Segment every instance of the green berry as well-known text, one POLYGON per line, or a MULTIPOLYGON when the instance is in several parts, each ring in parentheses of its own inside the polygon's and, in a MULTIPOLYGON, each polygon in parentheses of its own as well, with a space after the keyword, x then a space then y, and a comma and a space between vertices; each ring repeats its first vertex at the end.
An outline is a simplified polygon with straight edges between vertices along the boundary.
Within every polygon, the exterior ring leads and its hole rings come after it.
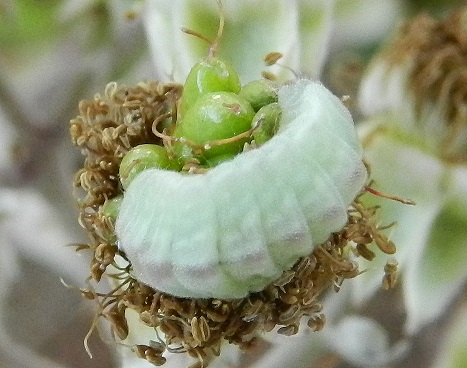
MULTIPOLYGON (((251 123, 254 116, 254 111, 248 102, 234 93, 228 92, 215 92, 202 95, 196 102, 186 113, 176 128, 173 135, 178 138, 182 137, 188 141, 197 145, 200 147, 204 147, 215 141, 232 138, 251 129, 251 123)), ((207 159, 220 155, 234 155, 242 150, 244 143, 248 141, 248 138, 242 138, 231 142, 219 145, 213 144, 202 150, 200 158, 207 159)))
POLYGON ((120 195, 110 199, 107 199, 102 207, 101 212, 103 216, 111 218, 114 220, 117 218, 121 203, 123 199, 123 195, 120 195))
MULTIPOLYGON (((194 148, 187 144, 182 141, 177 142, 173 142, 171 148, 171 153, 175 156, 178 163, 182 168, 187 160, 194 159, 195 155, 194 148)), ((173 137, 185 139, 180 124, 177 124, 172 134, 173 137)))
POLYGON ((240 81, 238 75, 233 67, 216 57, 211 57, 194 65, 187 77, 180 101, 178 114, 181 117, 190 109, 200 96, 212 92, 224 91, 238 93, 241 87, 240 81))
POLYGON ((281 109, 277 103, 272 103, 261 108, 256 114, 253 119, 253 126, 259 122, 260 125, 258 127, 253 133, 253 137, 256 143, 256 144, 260 145, 264 143, 274 136, 278 130, 281 116, 281 109))
POLYGON ((243 86, 238 94, 242 97, 248 101, 255 111, 257 111, 261 108, 278 100, 277 91, 277 86, 274 82, 264 79, 252 81, 243 86))
POLYGON ((123 158, 120 165, 119 172, 120 180, 124 189, 128 187, 131 182, 138 174, 144 170, 152 168, 157 168, 177 171, 180 170, 180 166, 177 161, 169 158, 166 150, 164 147, 153 144, 142 144, 131 149, 123 158))
POLYGON ((210 168, 214 167, 226 161, 228 161, 234 158, 235 156, 236 155, 228 154, 224 154, 226 155, 222 155, 216 156, 207 160, 206 161, 206 166, 210 168))

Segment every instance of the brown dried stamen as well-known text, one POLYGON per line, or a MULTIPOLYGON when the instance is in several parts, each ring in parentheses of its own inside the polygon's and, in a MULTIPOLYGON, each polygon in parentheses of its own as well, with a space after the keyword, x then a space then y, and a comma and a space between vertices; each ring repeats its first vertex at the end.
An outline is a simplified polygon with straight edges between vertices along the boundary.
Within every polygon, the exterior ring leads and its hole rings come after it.
MULTIPOLYGON (((429 102, 437 106, 443 111, 449 134, 442 148, 445 154, 451 154, 450 147, 455 139, 467 128, 467 29, 466 25, 467 13, 467 8, 463 8, 442 20, 438 21, 425 14, 420 15, 400 28, 398 33, 392 42, 386 49, 383 55, 391 65, 397 65, 410 61, 410 69, 408 79, 408 85, 415 97, 416 111, 420 115, 424 105, 429 102)), ((461 155, 466 156, 465 152, 461 155)))

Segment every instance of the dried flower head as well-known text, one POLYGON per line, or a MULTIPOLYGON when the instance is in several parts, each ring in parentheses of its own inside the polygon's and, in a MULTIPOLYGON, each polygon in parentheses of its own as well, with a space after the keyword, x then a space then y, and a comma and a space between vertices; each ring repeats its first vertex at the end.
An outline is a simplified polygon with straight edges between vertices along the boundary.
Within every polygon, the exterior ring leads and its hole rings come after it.
POLYGON ((88 287, 81 290, 84 297, 98 301, 97 316, 105 318, 112 325, 114 334, 123 341, 128 336, 128 326, 125 311, 128 307, 139 314, 141 322, 155 329, 153 341, 132 347, 136 355, 156 365, 163 365, 166 359, 162 355, 167 352, 185 352, 198 360, 198 366, 205 367, 213 357, 220 354, 221 342, 225 340, 246 349, 251 348, 259 332, 268 332, 278 327, 277 333, 288 335, 297 334, 301 318, 308 318, 308 326, 316 331, 323 327, 325 319, 319 299, 321 295, 333 288, 339 288, 343 280, 353 278, 361 272, 353 258, 356 254, 371 259, 370 244, 374 242, 381 251, 391 253, 395 251, 394 245, 382 234, 378 225, 377 208, 365 208, 360 202, 360 193, 348 210, 348 221, 341 231, 334 233, 322 244, 318 246, 308 255, 297 261, 294 266, 260 292, 251 293, 244 298, 224 300, 215 298, 203 299, 175 297, 154 289, 138 281, 131 273, 132 266, 118 246, 114 231, 114 219, 101 211, 106 201, 121 195, 123 191, 119 183, 118 170, 123 155, 133 147, 146 143, 163 145, 162 139, 152 133, 153 122, 159 117, 175 111, 176 102, 181 94, 181 87, 173 84, 166 85, 150 82, 131 87, 119 86, 114 83, 108 84, 103 95, 97 95, 91 100, 79 103, 80 115, 71 121, 70 130, 74 144, 80 147, 85 158, 84 167, 74 176, 75 193, 80 209, 79 223, 87 230, 90 239, 88 244, 79 246, 77 250, 93 252, 88 287), (107 293, 98 293, 90 282, 98 283, 104 275, 115 288, 107 293))
POLYGON ((427 105, 434 106, 440 118, 433 124, 444 124, 440 150, 442 155, 455 160, 465 160, 467 156, 467 84, 467 10, 464 8, 439 21, 426 14, 419 15, 402 26, 382 55, 389 64, 390 68, 404 65, 408 68, 407 87, 413 94, 415 98, 415 111, 421 125, 430 124, 432 119, 427 118, 427 105))

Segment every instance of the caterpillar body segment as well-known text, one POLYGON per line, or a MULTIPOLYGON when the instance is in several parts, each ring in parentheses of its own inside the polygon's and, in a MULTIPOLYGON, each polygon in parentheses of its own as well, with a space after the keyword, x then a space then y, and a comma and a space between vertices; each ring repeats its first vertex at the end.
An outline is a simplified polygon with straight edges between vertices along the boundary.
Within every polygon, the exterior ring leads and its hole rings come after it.
POLYGON ((364 184, 366 177, 366 170, 362 162, 362 152, 350 115, 338 98, 319 83, 307 80, 301 80, 279 88, 279 104, 282 110, 281 122, 277 134, 258 148, 242 153, 202 174, 192 175, 158 169, 143 170, 131 183, 125 193, 116 223, 116 232, 120 247, 131 261, 135 278, 158 290, 181 297, 230 299, 243 297, 249 293, 261 290, 278 277, 301 257, 310 253, 316 245, 323 243, 332 232, 340 230, 347 221, 347 209, 364 184))

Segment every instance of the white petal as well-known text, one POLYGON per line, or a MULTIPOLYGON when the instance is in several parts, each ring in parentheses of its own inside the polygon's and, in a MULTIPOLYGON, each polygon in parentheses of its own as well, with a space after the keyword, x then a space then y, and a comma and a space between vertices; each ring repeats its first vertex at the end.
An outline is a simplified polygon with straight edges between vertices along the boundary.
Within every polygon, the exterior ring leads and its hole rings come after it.
POLYGON ((403 10, 403 2, 396 0, 375 1, 373 0, 355 0, 351 1, 345 0, 337 0, 336 25, 333 35, 332 42, 332 49, 338 49, 351 46, 355 47, 375 43, 385 38, 389 32, 393 29, 403 10))
MULTIPOLYGON (((298 11, 294 2, 279 0, 270 1, 260 0, 245 2, 227 0, 223 2, 225 11, 226 23, 220 47, 219 56, 231 63, 240 75, 241 82, 245 83, 253 79, 259 79, 264 68, 263 57, 270 52, 275 51, 285 54, 283 63, 297 70, 298 64, 298 36, 297 21, 298 11)), ((191 68, 196 62, 207 56, 209 45, 193 36, 187 35, 182 32, 179 27, 185 27, 202 34, 211 39, 215 38, 218 21, 218 9, 213 1, 207 0, 176 0, 169 2, 161 0, 150 0, 147 5, 145 21, 148 37, 159 78, 164 81, 171 80, 183 82, 191 68)))
POLYGON ((361 83, 358 100, 361 111, 366 115, 372 115, 383 112, 387 110, 391 110, 396 112, 401 109, 407 96, 406 87, 406 83, 408 71, 408 67, 404 66, 395 67, 391 68, 382 58, 377 58, 370 66, 361 83))
POLYGON ((61 275, 70 282, 76 284, 81 284, 88 274, 87 268, 88 260, 82 258, 67 245, 78 239, 76 235, 68 231, 60 216, 54 209, 40 194, 33 190, 27 190, 1 189, 0 194, 0 204, 2 240, 9 243, 26 258, 31 258, 61 275))
MULTIPOLYGON (((377 134, 365 149, 365 155, 372 169, 372 177, 376 182, 376 188, 382 192, 396 195, 414 200, 417 204, 413 207, 386 200, 371 199, 371 203, 381 203, 382 224, 397 221, 397 225, 389 230, 390 238, 399 249, 395 255, 399 263, 399 270, 403 275, 403 286, 407 315, 406 328, 409 333, 414 333, 425 324, 438 316, 451 301, 467 278, 465 266, 467 259, 467 248, 465 242, 467 233, 467 168, 460 166, 447 166, 440 160, 416 145, 416 138, 391 133, 390 125, 394 115, 386 114, 386 125, 382 125, 386 132, 377 134)), ((352 282, 355 286, 355 300, 360 303, 373 294, 379 286, 381 271, 387 257, 380 254, 370 263, 362 261, 362 268, 371 268, 352 282)), ((362 127, 363 135, 369 137, 375 125, 367 124, 362 127)))
MULTIPOLYGON (((371 176, 375 181, 375 188, 382 192, 413 200, 417 203, 416 206, 409 206, 390 200, 367 196, 369 203, 381 204, 381 224, 386 225, 396 221, 398 223, 386 232, 397 247, 397 252, 395 256, 399 263, 400 270, 410 270, 415 266, 425 247, 432 224, 446 199, 445 189, 443 185, 445 169, 442 163, 436 158, 408 145, 385 133, 375 134, 372 141, 365 148, 365 157, 371 166, 371 176)), ((377 257, 371 262, 361 261, 361 268, 368 270, 351 282, 355 285, 355 301, 360 303, 370 296, 380 287, 383 274, 383 268, 388 256, 376 251, 377 257)))
POLYGON ((335 22, 335 16, 336 0, 298 0, 300 10, 299 14, 300 26, 299 30, 300 36, 300 72, 301 72, 313 78, 319 79, 325 61, 327 56, 332 33, 335 22))
POLYGON ((453 170, 454 189, 449 188, 450 193, 449 200, 444 206, 430 228, 424 249, 419 258, 412 261, 406 272, 405 289, 406 304, 408 312, 407 329, 409 333, 414 333, 421 327, 443 313, 455 297, 467 279, 467 270, 465 266, 467 262, 467 207, 466 203, 467 187, 467 168, 462 167, 453 170))
POLYGON ((26 368, 67 368, 41 355, 25 346, 22 345, 18 342, 11 340, 9 336, 4 333, 3 325, 0 327, 0 363, 3 367, 26 368))
POLYGON ((336 325, 329 328, 322 332, 325 336, 328 346, 334 350, 350 363, 357 366, 368 367, 382 367, 399 359, 408 350, 408 346, 403 340, 390 347, 388 337, 385 330, 381 326, 371 319, 360 316, 351 315, 345 317, 336 325))
POLYGON ((462 368, 467 366, 467 308, 465 305, 456 315, 454 319, 450 323, 448 333, 441 346, 440 353, 437 358, 433 367, 442 368, 462 368))
POLYGON ((306 323, 306 318, 302 318, 299 331, 296 335, 290 336, 285 336, 278 334, 274 331, 265 336, 269 346, 262 356, 251 368, 276 367, 299 368, 310 367, 314 366, 314 362, 318 361, 320 357, 330 351, 329 350, 322 338, 322 331, 318 332, 312 332, 306 323))

